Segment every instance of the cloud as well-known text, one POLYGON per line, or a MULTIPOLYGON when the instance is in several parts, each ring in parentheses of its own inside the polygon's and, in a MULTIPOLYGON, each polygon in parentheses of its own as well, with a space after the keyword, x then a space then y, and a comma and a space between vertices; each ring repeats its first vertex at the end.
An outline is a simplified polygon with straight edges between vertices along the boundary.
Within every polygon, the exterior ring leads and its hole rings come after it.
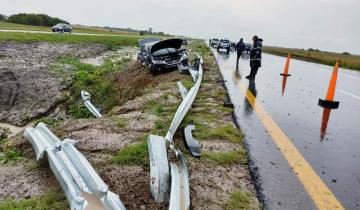
POLYGON ((2 12, 8 15, 20 12, 37 13, 44 13, 68 20, 72 23, 105 26, 130 27, 138 29, 146 29, 151 27, 156 31, 162 31, 173 34, 184 35, 200 38, 227 37, 236 40, 242 36, 249 42, 252 35, 256 34, 264 38, 264 44, 289 47, 308 48, 317 48, 336 52, 348 51, 360 54, 360 44, 357 40, 360 34, 360 29, 357 22, 360 18, 358 11, 360 7, 360 1, 356 0, 331 1, 323 0, 259 0, 255 1, 245 0, 196 0, 190 1, 168 0, 104 0, 100 1, 74 0, 53 1, 33 0, 1 0, 0 5, 2 12))

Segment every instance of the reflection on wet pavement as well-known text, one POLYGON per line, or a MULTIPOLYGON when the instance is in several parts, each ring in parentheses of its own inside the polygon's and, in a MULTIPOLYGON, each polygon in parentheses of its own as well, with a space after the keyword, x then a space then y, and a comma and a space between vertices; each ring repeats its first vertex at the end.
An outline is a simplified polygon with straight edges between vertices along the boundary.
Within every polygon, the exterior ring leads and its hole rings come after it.
POLYGON ((250 104, 256 105, 256 103, 255 99, 257 94, 256 85, 254 80, 249 80, 249 84, 246 93, 246 97, 244 99, 244 106, 245 104, 244 112, 245 116, 247 115, 251 115, 253 112, 253 106, 250 104), (255 97, 250 97, 248 96, 252 94, 255 97), (252 101, 247 101, 250 100, 252 101))
POLYGON ((326 134, 326 131, 328 123, 330 117, 331 109, 327 108, 324 108, 323 111, 322 119, 321 123, 320 134, 320 139, 323 140, 326 134))
POLYGON ((281 91, 282 95, 283 96, 285 92, 287 79, 287 76, 282 76, 282 87, 281 91))

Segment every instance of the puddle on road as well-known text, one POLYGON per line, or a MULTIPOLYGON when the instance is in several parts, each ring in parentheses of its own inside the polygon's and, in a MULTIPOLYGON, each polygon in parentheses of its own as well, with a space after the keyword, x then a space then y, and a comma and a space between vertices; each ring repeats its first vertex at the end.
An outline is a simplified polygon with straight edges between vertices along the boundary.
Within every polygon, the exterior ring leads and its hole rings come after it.
POLYGON ((82 59, 81 58, 81 62, 89 64, 96 66, 101 66, 104 62, 105 59, 110 59, 113 61, 118 61, 125 58, 128 58, 132 60, 136 60, 137 58, 137 56, 138 48, 132 47, 123 47, 115 51, 108 51, 100 55, 100 56, 82 59))

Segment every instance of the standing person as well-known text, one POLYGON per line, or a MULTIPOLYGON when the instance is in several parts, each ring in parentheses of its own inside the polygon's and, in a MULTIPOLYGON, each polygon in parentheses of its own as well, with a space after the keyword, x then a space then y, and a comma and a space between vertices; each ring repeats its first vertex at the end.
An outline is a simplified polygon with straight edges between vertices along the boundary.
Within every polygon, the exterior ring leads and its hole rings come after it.
POLYGON ((255 35, 252 39, 253 41, 253 46, 250 52, 250 66, 251 68, 250 75, 246 76, 247 80, 248 79, 254 80, 258 70, 261 66, 261 61, 262 55, 261 57, 262 49, 262 39, 255 35))
POLYGON ((237 53, 237 61, 236 66, 238 69, 239 58, 240 58, 245 47, 245 44, 243 43, 243 39, 242 37, 238 43, 237 42, 235 49, 236 47, 237 53))

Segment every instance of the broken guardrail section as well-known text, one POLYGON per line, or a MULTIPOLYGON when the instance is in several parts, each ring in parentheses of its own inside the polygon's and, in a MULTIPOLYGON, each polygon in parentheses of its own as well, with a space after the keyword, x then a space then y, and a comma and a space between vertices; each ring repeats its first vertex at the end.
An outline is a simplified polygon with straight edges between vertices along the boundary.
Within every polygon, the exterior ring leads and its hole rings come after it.
POLYGON ((48 158, 50 167, 65 193, 67 199, 72 210, 94 209, 119 210, 124 210, 125 208, 119 198, 119 196, 109 190, 108 187, 99 176, 87 160, 74 146, 76 141, 68 139, 61 141, 48 129, 44 123, 40 123, 34 128, 26 128, 24 135, 31 143, 36 155, 36 159, 40 160, 46 152, 48 158))
POLYGON ((180 89, 183 99, 175 114, 169 129, 165 137, 150 134, 148 141, 148 146, 150 161, 150 189, 152 197, 159 203, 167 201, 169 199, 170 179, 171 181, 170 200, 169 209, 174 210, 179 210, 190 209, 190 197, 188 171, 186 161, 180 150, 177 149, 173 141, 173 137, 180 124, 194 101, 200 87, 203 73, 202 65, 203 61, 201 57, 198 57, 195 61, 195 66, 187 68, 194 80, 194 85, 189 91, 184 87, 181 82, 177 83, 180 89), (177 160, 169 162, 168 157, 168 149, 174 153, 177 160))
POLYGON ((185 143, 189 150, 192 156, 196 157, 200 157, 201 156, 200 151, 200 146, 199 142, 195 139, 194 138, 192 134, 192 131, 195 130, 195 125, 191 124, 188 124, 184 129, 184 137, 185 143))
POLYGON ((83 102, 86 107, 92 114, 98 118, 101 118, 102 116, 96 107, 92 104, 90 100, 91 96, 91 94, 83 90, 81 92, 81 97, 83 102))

